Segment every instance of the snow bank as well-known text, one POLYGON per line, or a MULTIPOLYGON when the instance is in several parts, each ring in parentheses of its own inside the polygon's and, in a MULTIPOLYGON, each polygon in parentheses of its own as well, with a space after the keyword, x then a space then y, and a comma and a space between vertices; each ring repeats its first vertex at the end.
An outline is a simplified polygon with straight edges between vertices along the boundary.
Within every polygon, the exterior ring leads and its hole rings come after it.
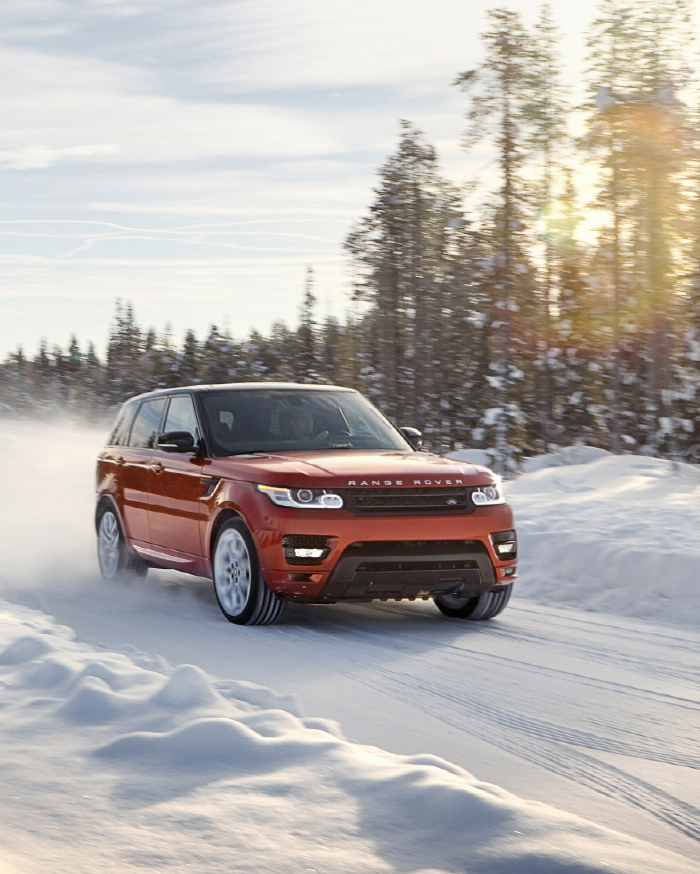
POLYGON ((601 448, 585 446, 572 446, 561 448, 555 452, 524 459, 521 465, 523 473, 531 473, 545 468, 584 464, 597 460, 610 455, 607 451, 601 448))
MULTIPOLYGON (((520 466, 523 473, 530 473, 548 467, 557 467, 567 465, 585 464, 609 455, 607 451, 599 447, 577 446, 564 447, 553 453, 531 457, 523 460, 520 466)), ((497 453, 495 449, 469 449, 456 450, 446 453, 447 457, 472 464, 489 467, 493 467, 497 453)))
POLYGON ((453 459, 471 464, 489 467, 493 467, 495 450, 467 449, 450 451, 446 456, 453 459))
POLYGON ((317 872, 321 874, 474 872, 478 874, 654 874, 698 870, 688 860, 541 804, 522 800, 432 755, 402 757, 348 742, 333 722, 305 718, 283 706, 281 696, 253 685, 217 681, 192 665, 151 671, 124 654, 97 651, 74 641, 70 631, 37 612, 0 602, 0 770, 6 781, 0 825, 0 858, 7 853, 7 871, 98 874, 146 868, 158 872, 317 872))
POLYGON ((589 610, 698 626, 700 614, 700 469, 696 466, 633 455, 613 456, 606 453, 588 463, 564 461, 561 466, 550 466, 557 457, 543 458, 540 468, 505 485, 514 508, 520 537, 518 595, 548 604, 577 606, 589 610))

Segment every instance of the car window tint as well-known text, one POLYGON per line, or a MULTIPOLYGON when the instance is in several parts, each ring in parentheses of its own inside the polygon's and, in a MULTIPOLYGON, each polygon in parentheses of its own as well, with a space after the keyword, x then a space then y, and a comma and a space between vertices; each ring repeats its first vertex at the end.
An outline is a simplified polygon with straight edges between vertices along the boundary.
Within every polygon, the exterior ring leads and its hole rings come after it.
POLYGON ((128 404, 123 407, 120 413, 107 445, 121 446, 127 445, 129 433, 136 410, 136 404, 128 404))
POLYGON ((236 390, 203 392, 201 400, 215 455, 244 454, 248 452, 267 451, 272 452, 327 449, 393 449, 405 451, 409 445, 372 404, 353 391, 274 389, 236 390))
POLYGON ((189 395, 176 395, 171 398, 165 423, 163 428, 163 432, 177 431, 186 431, 193 435, 196 444, 199 439, 199 431, 193 401, 189 395))
POLYGON ((155 444, 155 438, 159 428, 165 405, 166 399, 162 397, 149 401, 142 402, 132 426, 129 442, 129 446, 136 448, 153 448, 155 444))

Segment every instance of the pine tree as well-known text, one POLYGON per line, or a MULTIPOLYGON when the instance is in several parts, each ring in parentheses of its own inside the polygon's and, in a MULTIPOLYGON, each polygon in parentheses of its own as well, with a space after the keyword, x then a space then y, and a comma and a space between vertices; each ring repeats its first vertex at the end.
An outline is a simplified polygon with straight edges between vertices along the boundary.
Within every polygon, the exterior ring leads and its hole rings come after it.
POLYGON ((195 384, 199 382, 200 361, 200 349, 195 334, 192 330, 187 330, 185 336, 182 351, 179 357, 178 366, 178 380, 180 384, 187 385, 195 384))
POLYGON ((486 281, 492 304, 489 328, 493 342, 491 386, 495 389, 497 405, 486 413, 485 426, 495 425, 496 468, 503 473, 513 466, 512 459, 524 422, 519 402, 525 395, 522 384, 525 360, 531 347, 531 337, 528 328, 533 303, 531 267, 525 254, 527 246, 526 236, 527 190, 522 171, 528 147, 528 130, 531 94, 529 84, 530 39, 517 13, 503 8, 488 12, 490 29, 481 35, 487 56, 479 68, 460 74, 454 83, 470 94, 470 106, 467 112, 468 126, 464 141, 467 150, 484 138, 492 141, 497 151, 497 164, 500 178, 495 200, 485 216, 485 232, 491 247, 490 269, 486 281))
POLYGON ((553 330, 553 321, 558 295, 557 281, 558 267, 557 241, 552 222, 555 210, 555 201, 561 190, 561 147, 566 138, 567 104, 560 78, 561 62, 558 52, 558 33, 553 21, 550 4, 545 3, 530 39, 526 81, 529 90, 523 114, 528 124, 526 139, 529 153, 537 173, 533 188, 535 213, 538 218, 541 264, 536 273, 536 287, 540 306, 533 326, 537 340, 537 356, 535 361, 541 445, 544 452, 549 451, 550 445, 556 438, 554 383, 553 370, 556 366, 553 330))
POLYGON ((148 386, 144 386, 142 354, 144 350, 144 340, 135 319, 133 307, 130 303, 124 304, 121 300, 117 300, 114 324, 108 341, 106 371, 106 394, 111 404, 119 404, 129 397, 143 391, 148 386))
POLYGON ((440 363, 435 364, 444 325, 444 310, 448 265, 454 250, 453 242, 463 217, 459 199, 451 186, 439 176, 435 150, 423 140, 422 134, 407 122, 402 122, 402 135, 397 151, 380 170, 378 187, 368 216, 358 224, 347 238, 346 247, 355 270, 354 292, 356 302, 365 309, 356 318, 366 336, 354 353, 363 360, 353 376, 394 421, 405 424, 407 419, 420 428, 430 428, 430 411, 436 399, 436 386, 441 378, 440 363))
POLYGON ((565 169, 563 192, 548 222, 548 232, 554 252, 557 294, 556 317, 553 324, 553 343, 550 372, 554 389, 556 437, 557 443, 565 445, 576 443, 605 447, 609 445, 605 415, 607 411, 604 394, 606 373, 600 363, 601 354, 605 347, 603 307, 586 251, 576 240, 576 229, 581 220, 577 209, 576 194, 571 172, 565 169))
POLYGON ((318 344, 319 352, 319 362, 321 374, 321 381, 331 384, 343 384, 343 371, 342 364, 345 345, 344 339, 345 331, 338 319, 328 315, 320 327, 318 344))
POLYGON ((202 347, 200 376, 203 383, 210 384, 223 384, 248 378, 247 363, 242 359, 242 352, 236 345, 227 329, 222 332, 216 325, 212 325, 202 347))
POLYGON ((0 382, 0 410, 6 415, 28 415, 35 411, 34 387, 30 371, 30 363, 27 359, 20 345, 15 353, 11 353, 3 364, 0 382))
POLYGON ((596 108, 590 112, 590 131, 586 143, 598 160, 603 172, 597 205, 609 217, 600 248, 609 265, 611 354, 610 421, 613 448, 618 451, 625 445, 641 445, 647 452, 672 451, 673 439, 668 428, 674 417, 671 407, 676 368, 673 362, 677 340, 673 329, 687 268, 687 248, 683 240, 684 203, 688 203, 689 187, 686 181, 693 161, 687 111, 679 96, 687 74, 683 73, 690 6, 686 0, 648 0, 624 3, 615 0, 603 0, 590 40, 591 86, 596 108))
POLYGON ((316 304, 316 298, 314 292, 314 275, 312 267, 307 267, 300 316, 299 326, 296 333, 296 351, 294 367, 297 379, 304 383, 315 383, 322 381, 320 361, 318 355, 318 339, 314 311, 316 304))

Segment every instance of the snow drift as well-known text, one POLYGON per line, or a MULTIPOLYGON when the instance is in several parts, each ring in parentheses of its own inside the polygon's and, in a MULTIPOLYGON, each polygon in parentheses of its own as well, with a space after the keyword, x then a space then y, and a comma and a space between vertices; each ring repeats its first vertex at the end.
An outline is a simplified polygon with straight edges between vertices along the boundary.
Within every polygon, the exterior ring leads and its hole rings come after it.
POLYGON ((570 605, 592 610, 696 626, 700 623, 700 470, 697 466, 640 456, 615 456, 597 450, 562 458, 561 454, 531 465, 540 468, 506 484, 508 496, 514 506, 520 542, 518 597, 552 605, 570 605))
POLYGON ((333 722, 302 717, 297 704, 259 686, 216 680, 194 666, 155 666, 149 656, 97 651, 74 640, 72 633, 38 612, 0 603, 0 687, 2 691, 0 770, 5 778, 0 836, 10 871, 96 874, 147 868, 153 871, 261 872, 316 872, 320 874, 473 872, 477 874, 655 874, 698 870, 687 860, 542 804, 524 801, 434 756, 398 756, 348 742, 333 722))

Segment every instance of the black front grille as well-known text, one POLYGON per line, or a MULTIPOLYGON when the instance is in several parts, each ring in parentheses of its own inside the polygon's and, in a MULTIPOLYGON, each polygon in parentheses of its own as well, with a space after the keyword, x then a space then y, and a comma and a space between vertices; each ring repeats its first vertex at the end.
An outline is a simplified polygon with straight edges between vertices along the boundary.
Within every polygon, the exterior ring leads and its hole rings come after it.
POLYGON ((471 513, 474 508, 469 491, 466 487, 450 486, 439 487, 387 488, 355 488, 338 490, 343 496, 346 510, 357 515, 423 515, 461 513, 471 513))
POLYGON ((317 548, 324 549, 328 544, 328 537, 319 535, 285 535, 282 540, 284 548, 317 548))

